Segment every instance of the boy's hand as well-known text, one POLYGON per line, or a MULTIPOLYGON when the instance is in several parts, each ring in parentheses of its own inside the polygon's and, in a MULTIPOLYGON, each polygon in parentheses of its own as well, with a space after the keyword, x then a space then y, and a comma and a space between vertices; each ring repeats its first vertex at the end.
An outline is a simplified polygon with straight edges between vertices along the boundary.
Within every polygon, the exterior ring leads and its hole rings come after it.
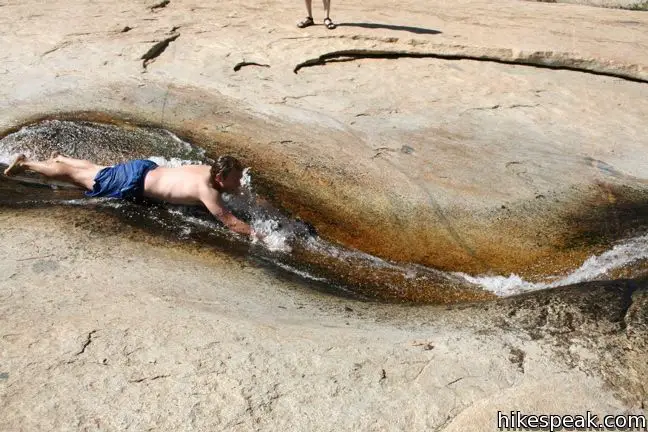
POLYGON ((251 237, 255 238, 259 240, 263 240, 266 236, 266 235, 260 232, 253 229, 252 228, 250 233, 251 237))

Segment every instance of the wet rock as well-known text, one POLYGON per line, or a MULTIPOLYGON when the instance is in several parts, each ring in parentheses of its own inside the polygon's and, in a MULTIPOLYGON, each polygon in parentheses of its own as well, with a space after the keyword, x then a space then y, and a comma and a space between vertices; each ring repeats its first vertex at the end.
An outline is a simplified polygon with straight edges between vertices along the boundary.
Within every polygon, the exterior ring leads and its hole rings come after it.
POLYGON ((521 295, 495 302, 501 309, 501 325, 525 330, 535 338, 564 335, 575 332, 603 335, 608 334, 617 334, 626 328, 626 317, 636 291, 641 298, 647 289, 645 283, 624 280, 611 282, 591 282, 521 295))

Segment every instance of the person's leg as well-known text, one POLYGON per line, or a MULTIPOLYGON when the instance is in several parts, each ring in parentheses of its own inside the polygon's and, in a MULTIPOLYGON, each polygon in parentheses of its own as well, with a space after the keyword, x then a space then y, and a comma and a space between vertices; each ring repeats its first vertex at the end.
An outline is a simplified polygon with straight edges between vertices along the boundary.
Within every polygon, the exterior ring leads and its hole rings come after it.
POLYGON ((51 158, 53 161, 66 164, 76 168, 83 169, 92 168, 95 164, 87 160, 78 159, 72 158, 62 155, 57 152, 53 152, 51 158))
POLYGON ((330 8, 331 0, 323 0, 323 2, 325 13, 325 18, 329 18, 330 20, 330 8))
POLYGON ((105 167, 92 164, 79 168, 65 163, 58 162, 54 159, 43 161, 28 161, 24 155, 20 155, 13 164, 5 170, 5 175, 10 176, 24 170, 30 170, 46 177, 61 181, 73 183, 91 191, 94 185, 94 179, 99 171, 105 167))
POLYGON ((337 27, 336 26, 333 22, 330 17, 330 14, 331 0, 323 0, 323 3, 325 11, 326 16, 324 20, 324 25, 329 29, 334 29, 337 27))
POLYGON ((304 28, 309 26, 314 25, 314 23, 312 11, 312 0, 305 0, 306 7, 308 16, 303 20, 296 25, 300 28, 304 28))

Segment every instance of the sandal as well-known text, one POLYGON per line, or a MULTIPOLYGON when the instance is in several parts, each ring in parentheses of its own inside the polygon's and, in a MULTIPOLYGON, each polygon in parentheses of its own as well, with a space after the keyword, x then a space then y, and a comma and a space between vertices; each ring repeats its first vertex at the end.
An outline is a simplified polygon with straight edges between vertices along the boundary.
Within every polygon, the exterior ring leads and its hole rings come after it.
POLYGON ((314 25, 314 21, 312 17, 308 16, 310 17, 307 17, 303 20, 297 24, 297 27, 302 28, 308 27, 314 25))
POLYGON ((334 29, 337 27, 335 23, 333 23, 333 22, 330 18, 326 18, 324 21, 324 25, 330 30, 334 29))

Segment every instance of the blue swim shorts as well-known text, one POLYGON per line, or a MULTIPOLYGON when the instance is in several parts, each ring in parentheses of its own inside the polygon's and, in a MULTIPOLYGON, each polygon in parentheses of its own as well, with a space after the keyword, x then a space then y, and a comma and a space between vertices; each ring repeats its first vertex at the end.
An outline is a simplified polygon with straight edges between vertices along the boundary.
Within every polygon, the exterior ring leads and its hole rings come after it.
POLYGON ((93 191, 86 192, 86 196, 92 197, 131 198, 140 198, 143 193, 145 176, 149 171, 158 167, 157 164, 149 160, 135 160, 118 164, 113 166, 104 168, 97 173, 94 180, 93 191))

